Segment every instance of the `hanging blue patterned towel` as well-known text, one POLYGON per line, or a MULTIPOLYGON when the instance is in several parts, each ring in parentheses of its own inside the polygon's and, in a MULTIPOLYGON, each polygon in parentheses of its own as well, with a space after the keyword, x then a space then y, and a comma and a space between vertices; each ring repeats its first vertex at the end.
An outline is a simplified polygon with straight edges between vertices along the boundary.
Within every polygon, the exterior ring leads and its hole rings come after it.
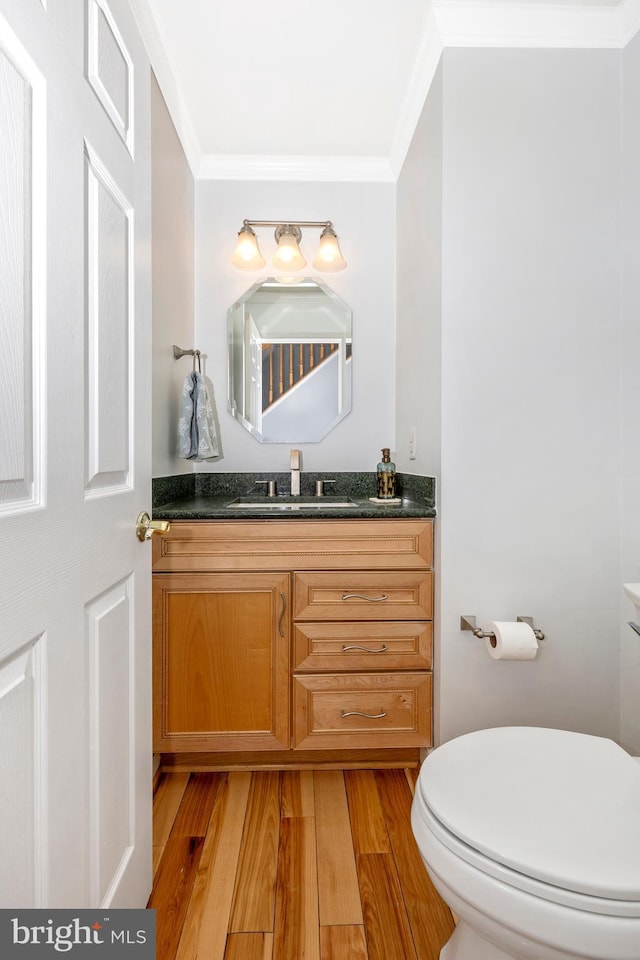
POLYGON ((213 413, 211 404, 203 375, 194 370, 186 377, 183 388, 181 412, 178 423, 178 456, 187 459, 207 459, 219 456, 219 447, 213 413))

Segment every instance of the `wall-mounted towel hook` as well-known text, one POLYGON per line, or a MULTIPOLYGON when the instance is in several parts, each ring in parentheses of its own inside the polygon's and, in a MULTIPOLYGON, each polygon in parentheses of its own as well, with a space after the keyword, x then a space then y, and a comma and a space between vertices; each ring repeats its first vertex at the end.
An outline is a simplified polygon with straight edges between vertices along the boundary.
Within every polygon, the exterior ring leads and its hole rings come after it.
POLYGON ((173 351, 174 359, 179 359, 185 356, 193 356, 193 370, 195 371, 197 362, 198 372, 201 372, 201 352, 197 349, 183 349, 173 344, 173 351))

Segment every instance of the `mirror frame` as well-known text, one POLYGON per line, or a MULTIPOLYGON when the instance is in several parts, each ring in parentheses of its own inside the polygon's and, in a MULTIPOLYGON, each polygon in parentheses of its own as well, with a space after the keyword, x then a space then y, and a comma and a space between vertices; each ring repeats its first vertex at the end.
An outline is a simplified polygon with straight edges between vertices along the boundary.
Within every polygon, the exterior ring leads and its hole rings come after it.
POLYGON ((320 279, 311 276, 287 282, 270 277, 261 279, 245 292, 227 311, 228 412, 258 441, 264 443, 318 443, 352 411, 352 309, 320 279))

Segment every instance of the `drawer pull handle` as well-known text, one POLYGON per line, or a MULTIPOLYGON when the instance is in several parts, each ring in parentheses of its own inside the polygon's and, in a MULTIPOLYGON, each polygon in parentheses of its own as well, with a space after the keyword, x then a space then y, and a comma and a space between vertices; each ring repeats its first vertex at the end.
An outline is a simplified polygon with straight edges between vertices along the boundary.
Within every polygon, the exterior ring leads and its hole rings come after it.
POLYGON ((373 715, 358 711, 344 711, 344 709, 341 713, 341 718, 347 718, 353 716, 357 716, 369 719, 381 719, 387 717, 387 712, 383 710, 379 713, 375 715, 373 715))
POLYGON ((347 594, 342 596, 342 600, 344 601, 352 599, 359 599, 364 600, 370 602, 379 602, 387 600, 388 596, 384 594, 378 597, 369 597, 364 595, 356 594, 347 594))
POLYGON ((374 654, 386 652, 388 650, 388 646, 386 644, 382 644, 382 646, 376 649, 360 645, 355 645, 342 645, 342 651, 346 652, 354 650, 374 654))
POLYGON ((283 621, 286 610, 286 598, 285 593, 281 591, 282 606, 278 622, 278 628, 280 636, 284 637, 283 625, 283 621))

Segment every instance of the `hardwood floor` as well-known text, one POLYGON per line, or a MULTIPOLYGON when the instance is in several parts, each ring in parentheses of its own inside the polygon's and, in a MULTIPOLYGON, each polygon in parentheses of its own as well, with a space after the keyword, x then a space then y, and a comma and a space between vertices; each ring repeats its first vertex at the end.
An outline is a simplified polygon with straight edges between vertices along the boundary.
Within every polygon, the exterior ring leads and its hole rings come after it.
POLYGON ((154 799, 154 886, 148 906, 157 910, 157 960, 371 960, 435 960, 453 929, 453 917, 430 883, 412 837, 410 811, 415 771, 390 769, 161 774, 154 799))

